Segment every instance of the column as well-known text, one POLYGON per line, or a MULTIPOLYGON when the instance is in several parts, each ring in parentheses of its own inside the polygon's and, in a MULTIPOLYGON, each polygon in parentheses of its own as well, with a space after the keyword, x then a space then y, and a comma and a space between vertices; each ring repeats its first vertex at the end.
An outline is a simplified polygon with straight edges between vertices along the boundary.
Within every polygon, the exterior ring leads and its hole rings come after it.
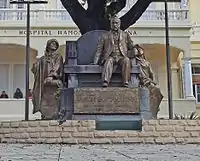
POLYGON ((178 76, 178 67, 173 67, 171 68, 172 74, 172 85, 173 99, 179 99, 180 97, 180 90, 181 92, 180 85, 180 81, 178 80, 180 80, 178 76))
POLYGON ((15 89, 13 87, 14 76, 13 75, 14 71, 14 67, 13 63, 9 65, 9 82, 8 80, 9 86, 9 94, 10 98, 13 98, 13 96, 15 89))
POLYGON ((191 62, 191 58, 189 57, 183 58, 184 60, 184 74, 185 90, 185 98, 188 99, 194 99, 193 90, 192 81, 192 77, 191 62))

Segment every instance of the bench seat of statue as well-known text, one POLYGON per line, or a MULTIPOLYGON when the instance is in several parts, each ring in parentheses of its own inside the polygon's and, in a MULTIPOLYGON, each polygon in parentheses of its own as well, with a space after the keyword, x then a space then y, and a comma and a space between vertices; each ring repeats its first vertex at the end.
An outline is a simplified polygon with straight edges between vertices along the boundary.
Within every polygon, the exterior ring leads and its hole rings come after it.
MULTIPOLYGON (((86 74, 91 73, 92 75, 92 73, 96 74, 98 73, 102 73, 102 67, 98 65, 65 65, 64 68, 64 73, 69 74, 86 74)), ((132 65, 132 69, 131 74, 139 74, 139 67, 138 65, 134 65, 133 67, 132 65)), ((117 70, 113 73, 121 73, 120 69, 115 69, 117 70)))

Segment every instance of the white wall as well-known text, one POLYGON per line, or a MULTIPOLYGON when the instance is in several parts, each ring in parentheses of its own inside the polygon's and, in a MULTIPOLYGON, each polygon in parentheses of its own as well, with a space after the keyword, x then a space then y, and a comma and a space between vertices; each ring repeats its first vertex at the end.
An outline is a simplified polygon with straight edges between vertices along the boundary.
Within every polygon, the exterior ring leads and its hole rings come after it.
MULTIPOLYGON (((0 120, 24 120, 25 118, 25 100, 23 99, 18 99, 20 100, 14 99, 0 99, 0 120)), ((32 113, 33 108, 31 100, 29 100, 29 116, 30 120, 40 119, 41 118, 41 114, 40 113, 36 113, 34 116, 32 113)))
MULTIPOLYGON (((4 120, 5 121, 12 120, 10 121, 19 120, 24 120, 25 118, 25 103, 24 99, 17 100, 15 99, 0 99, 0 121, 4 120)), ((174 114, 180 114, 184 115, 184 114, 188 115, 191 113, 196 111, 196 107, 195 100, 189 100, 179 99, 175 99, 174 101, 173 99, 174 110, 173 108, 174 114)), ((160 110, 158 114, 158 118, 168 118, 169 114, 168 109, 168 104, 167 99, 163 99, 160 106, 160 110)), ((33 115, 32 112, 33 108, 31 100, 29 102, 29 119, 32 120, 41 119, 41 115, 39 112, 33 115)))

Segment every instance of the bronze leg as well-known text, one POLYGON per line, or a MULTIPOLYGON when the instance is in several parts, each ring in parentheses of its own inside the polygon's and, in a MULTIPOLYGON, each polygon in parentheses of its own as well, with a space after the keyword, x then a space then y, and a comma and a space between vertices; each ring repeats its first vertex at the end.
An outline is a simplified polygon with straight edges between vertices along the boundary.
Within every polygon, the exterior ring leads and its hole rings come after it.
POLYGON ((123 57, 119 60, 119 64, 122 68, 122 74, 123 82, 125 86, 128 86, 128 83, 130 79, 131 65, 130 59, 127 57, 123 57))
POLYGON ((106 86, 104 87, 108 86, 109 83, 112 75, 114 63, 114 59, 111 57, 109 57, 104 64, 102 75, 102 79, 104 83, 103 86, 106 86))

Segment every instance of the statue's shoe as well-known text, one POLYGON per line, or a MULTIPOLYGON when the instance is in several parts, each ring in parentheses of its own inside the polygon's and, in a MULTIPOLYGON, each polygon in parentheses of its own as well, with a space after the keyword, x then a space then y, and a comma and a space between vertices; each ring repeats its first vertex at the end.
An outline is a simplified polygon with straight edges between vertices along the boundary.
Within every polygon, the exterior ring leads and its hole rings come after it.
POLYGON ((105 88, 108 87, 108 83, 106 82, 104 82, 102 86, 105 88))
POLYGON ((130 83, 124 83, 124 87, 128 88, 129 84, 130 83))

